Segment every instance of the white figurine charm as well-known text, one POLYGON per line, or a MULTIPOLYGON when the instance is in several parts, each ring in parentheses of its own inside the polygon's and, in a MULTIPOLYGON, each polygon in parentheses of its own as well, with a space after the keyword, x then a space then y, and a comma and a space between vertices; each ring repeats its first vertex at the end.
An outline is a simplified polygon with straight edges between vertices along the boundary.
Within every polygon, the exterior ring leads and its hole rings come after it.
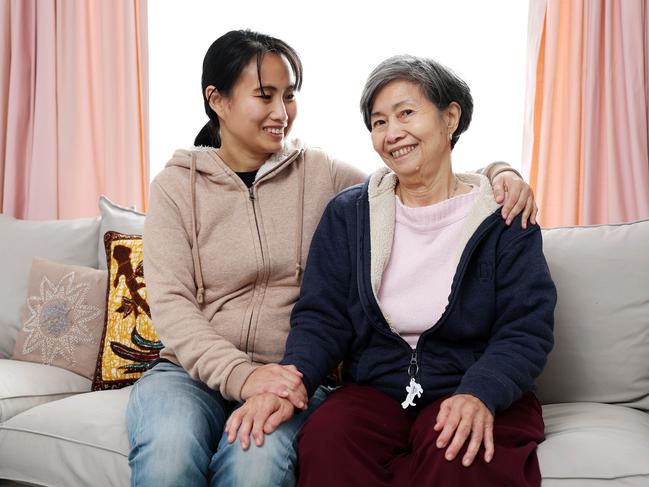
POLYGON ((410 381, 409 385, 406 387, 407 395, 405 400, 401 404, 402 408, 405 409, 410 406, 415 406, 414 399, 422 396, 423 390, 421 385, 415 381, 414 376, 410 381))

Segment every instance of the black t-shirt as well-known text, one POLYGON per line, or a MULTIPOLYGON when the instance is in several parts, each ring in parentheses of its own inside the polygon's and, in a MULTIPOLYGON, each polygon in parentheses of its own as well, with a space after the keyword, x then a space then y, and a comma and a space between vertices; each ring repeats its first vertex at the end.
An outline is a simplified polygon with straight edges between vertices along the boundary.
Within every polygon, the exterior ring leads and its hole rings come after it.
POLYGON ((243 172, 235 172, 249 189, 253 184, 255 180, 256 175, 258 171, 256 169, 255 171, 243 172))

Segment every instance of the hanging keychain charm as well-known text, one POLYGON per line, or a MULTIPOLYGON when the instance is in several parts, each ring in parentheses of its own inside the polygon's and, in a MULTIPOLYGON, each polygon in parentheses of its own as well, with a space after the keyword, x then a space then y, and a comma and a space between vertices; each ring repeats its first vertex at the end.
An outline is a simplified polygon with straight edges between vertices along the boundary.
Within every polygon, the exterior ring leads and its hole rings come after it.
POLYGON ((402 408, 405 409, 410 406, 415 406, 414 399, 421 397, 422 393, 423 393, 423 389, 420 384, 415 381, 414 377, 411 378, 408 386, 406 386, 407 395, 405 400, 401 404, 402 408))
POLYGON ((408 369, 408 374, 410 378, 409 385, 405 387, 407 394, 405 400, 401 404, 402 408, 405 409, 410 406, 416 406, 413 399, 422 397, 423 390, 422 386, 416 381, 416 377, 418 372, 418 366, 417 362, 416 351, 414 351, 408 369))

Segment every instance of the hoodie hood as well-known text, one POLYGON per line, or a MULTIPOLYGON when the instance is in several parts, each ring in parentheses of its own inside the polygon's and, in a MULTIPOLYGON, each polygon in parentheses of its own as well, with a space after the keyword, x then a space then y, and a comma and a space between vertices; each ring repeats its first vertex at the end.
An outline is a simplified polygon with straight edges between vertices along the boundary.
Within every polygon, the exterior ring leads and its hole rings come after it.
MULTIPOLYGON (((191 169, 192 158, 195 158, 195 166, 197 172, 205 175, 217 176, 229 172, 234 172, 217 153, 217 148, 202 146, 197 146, 190 149, 184 149, 176 150, 171 158, 167 163, 165 167, 174 167, 174 166, 191 169)), ((257 172, 256 180, 263 176, 282 163, 304 149, 304 145, 297 137, 296 139, 286 140, 284 146, 280 152, 272 154, 262 165, 257 172)))

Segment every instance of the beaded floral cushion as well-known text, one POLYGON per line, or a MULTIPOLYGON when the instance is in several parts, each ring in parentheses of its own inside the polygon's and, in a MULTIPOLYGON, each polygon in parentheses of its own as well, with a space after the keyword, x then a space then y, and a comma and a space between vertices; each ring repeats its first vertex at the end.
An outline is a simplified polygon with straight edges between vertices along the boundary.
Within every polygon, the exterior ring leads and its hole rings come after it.
POLYGON ((107 272, 87 267, 56 263, 44 259, 34 258, 29 276, 27 301, 22 313, 22 326, 17 336, 13 359, 39 363, 60 367, 86 377, 92 380, 100 341, 103 329, 107 272))
POLYGON ((142 253, 142 239, 140 235, 127 235, 111 231, 105 233, 104 238, 107 259, 108 281, 106 300, 105 324, 98 355, 92 389, 95 390, 120 388, 132 384, 146 371, 149 364, 159 358, 159 353, 163 345, 159 340, 152 325, 145 284, 142 253))

